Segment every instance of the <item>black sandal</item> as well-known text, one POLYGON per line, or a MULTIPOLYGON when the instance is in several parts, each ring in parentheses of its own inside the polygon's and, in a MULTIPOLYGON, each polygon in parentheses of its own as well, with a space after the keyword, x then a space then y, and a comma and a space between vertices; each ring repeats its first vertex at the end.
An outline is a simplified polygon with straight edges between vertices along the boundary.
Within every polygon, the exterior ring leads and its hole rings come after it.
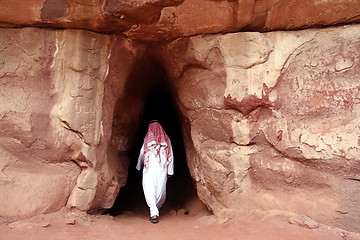
POLYGON ((152 216, 154 217, 150 217, 150 221, 155 224, 156 223, 158 223, 159 222, 158 217, 159 216, 152 216))

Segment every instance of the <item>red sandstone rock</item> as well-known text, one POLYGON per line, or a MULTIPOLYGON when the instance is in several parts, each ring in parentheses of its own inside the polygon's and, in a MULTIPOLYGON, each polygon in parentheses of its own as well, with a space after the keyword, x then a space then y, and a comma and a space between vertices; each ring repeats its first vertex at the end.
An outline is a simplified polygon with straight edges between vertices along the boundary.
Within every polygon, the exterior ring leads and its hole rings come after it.
POLYGON ((111 0, 102 1, 96 0, 92 1, 36 0, 27 1, 25 5, 9 0, 3 0, 0 6, 0 26, 39 26, 61 28, 81 28, 103 33, 114 33, 123 34, 139 41, 154 42, 174 39, 180 37, 208 33, 220 33, 244 30, 261 31, 299 29, 311 27, 326 26, 338 24, 359 22, 359 0, 345 0, 339 1, 335 4, 330 1, 322 1, 308 0, 304 1, 294 0, 276 0, 246 1, 242 0, 230 1, 184 0, 146 0, 142 1, 136 0, 127 0, 123 1, 111 0))
MULTIPOLYGON (((118 161, 118 151, 127 151, 129 146, 119 146, 120 142, 114 139, 109 146, 112 130, 112 115, 120 110, 114 108, 116 100, 125 96, 125 88, 118 83, 114 88, 114 81, 119 79, 118 71, 126 76, 125 72, 130 70, 135 59, 127 40, 79 30, 70 30, 56 31, 25 28, 23 29, 2 29, 0 36, 1 47, 0 52, 1 59, 7 59, 1 62, 0 73, 1 92, 0 131, 0 167, 1 194, 0 199, 3 206, 0 211, 2 217, 20 218, 58 210, 65 205, 83 210, 101 211, 111 207, 121 186, 125 184, 127 172, 127 156, 123 156, 123 161, 118 161), (117 63, 124 61, 120 68, 117 63), (116 65, 112 71, 114 61, 116 65)), ((119 120, 118 126, 136 121, 138 112, 127 113, 127 121, 119 120)))
POLYGON ((358 100, 359 85, 356 80, 358 76, 359 30, 357 26, 348 26, 319 31, 311 30, 295 32, 253 33, 243 33, 229 34, 216 37, 211 36, 177 40, 161 48, 160 53, 178 92, 178 105, 185 107, 181 109, 185 128, 190 133, 185 135, 186 141, 192 143, 187 149, 191 174, 197 182, 198 195, 215 213, 220 214, 226 209, 243 208, 281 209, 304 214, 320 222, 339 226, 358 232, 359 212, 353 207, 359 204, 358 191, 358 135, 358 100), (215 88, 223 91, 223 95, 210 93, 208 82, 215 86, 222 84, 226 80, 226 88, 215 88), (201 84, 207 87, 199 89, 199 94, 188 94, 201 84), (219 98, 223 98, 225 105, 219 104, 219 98), (206 91, 207 97, 202 97, 202 91, 206 91), (208 75, 209 69, 214 74, 208 75))
POLYGON ((298 215, 300 216, 295 216, 290 218, 289 221, 289 223, 301 226, 302 227, 311 229, 315 229, 320 227, 320 225, 319 223, 304 215, 298 215))
POLYGON ((79 173, 79 168, 70 161, 74 147, 65 144, 65 138, 72 139, 72 134, 66 134, 60 139, 51 114, 51 109, 55 106, 54 82, 51 78, 52 58, 47 56, 52 56, 55 51, 54 40, 56 32, 49 32, 33 29, 22 29, 21 31, 9 29, 2 29, 0 37, 1 48, 0 53, 1 64, 0 73, 1 93, 0 120, 0 174, 1 190, 0 201, 2 205, 0 212, 0 216, 14 218, 30 216, 44 212, 50 212, 55 211, 63 207, 79 173))
MULTIPOLYGON (((149 47, 115 35, 106 35, 82 30, 2 29, 0 36, 0 82, 2 90, 0 97, 0 182, 0 202, 5 205, 0 212, 2 217, 20 218, 58 210, 64 206, 95 213, 111 207, 120 188, 125 184, 129 160, 128 152, 132 146, 146 96, 157 80, 147 78, 152 66, 149 62, 159 58, 165 69, 181 118, 189 166, 199 197, 217 215, 240 209, 278 209, 304 214, 319 222, 360 232, 359 205, 359 83, 359 26, 355 25, 319 30, 259 33, 252 32, 182 38, 161 45, 149 47)), ((18 14, 13 14, 13 9, 18 6, 12 1, 4 1, 0 6, 0 20, 4 26, 39 26, 83 28, 101 32, 117 32, 138 40, 151 42, 171 39, 190 35, 248 29, 258 30, 289 29, 358 21, 357 1, 349 1, 338 7, 327 1, 286 1, 255 1, 124 1, 122 5, 114 1, 86 3, 82 1, 30 1, 28 7, 18 7, 18 14), (281 19, 277 9, 282 9, 289 20, 281 19)))

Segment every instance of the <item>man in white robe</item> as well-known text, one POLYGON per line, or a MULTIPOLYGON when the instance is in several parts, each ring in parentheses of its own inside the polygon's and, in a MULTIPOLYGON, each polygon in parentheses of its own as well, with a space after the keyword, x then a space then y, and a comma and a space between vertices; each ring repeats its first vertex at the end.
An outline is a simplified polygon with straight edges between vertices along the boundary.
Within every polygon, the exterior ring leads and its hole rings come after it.
POLYGON ((147 204, 150 209, 150 221, 157 224, 159 215, 159 210, 164 204, 166 197, 166 185, 168 176, 172 176, 174 172, 173 161, 173 153, 170 139, 168 137, 159 123, 155 120, 150 123, 147 134, 146 134, 142 148, 141 148, 136 169, 140 171, 143 166, 143 177, 142 182, 144 194, 147 204))

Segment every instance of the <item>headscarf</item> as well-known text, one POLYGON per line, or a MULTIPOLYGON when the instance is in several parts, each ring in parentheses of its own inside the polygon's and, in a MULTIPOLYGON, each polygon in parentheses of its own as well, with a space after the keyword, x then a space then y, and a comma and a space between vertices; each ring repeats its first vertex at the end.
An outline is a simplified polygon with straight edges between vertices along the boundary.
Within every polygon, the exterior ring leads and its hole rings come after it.
POLYGON ((160 165, 164 168, 166 167, 171 160, 172 155, 171 152, 171 142, 169 138, 160 124, 157 120, 153 120, 150 124, 146 135, 144 141, 144 153, 145 157, 144 162, 144 168, 147 169, 149 165, 149 154, 154 153, 158 160, 160 165))

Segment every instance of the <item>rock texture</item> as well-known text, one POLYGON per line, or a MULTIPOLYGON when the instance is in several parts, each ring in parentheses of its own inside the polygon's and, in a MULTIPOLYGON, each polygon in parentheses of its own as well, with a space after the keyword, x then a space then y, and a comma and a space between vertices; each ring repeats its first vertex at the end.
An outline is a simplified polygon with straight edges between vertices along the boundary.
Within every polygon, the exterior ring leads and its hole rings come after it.
POLYGON ((188 165, 200 198, 217 216, 241 209, 279 209, 301 214, 320 223, 360 232, 360 165, 359 92, 360 26, 356 24, 318 29, 266 32, 272 30, 289 30, 359 22, 359 0, 325 1, 309 1, 283 0, 261 1, 158 0, 96 1, 32 0, 20 6, 15 1, 5 0, 0 3, 0 47, 0 201, 0 217, 21 218, 58 210, 65 206, 93 213, 102 212, 112 206, 119 190, 126 182, 130 152, 134 151, 134 145, 144 108, 145 100, 159 80, 168 86, 176 103, 184 137, 188 165), (53 28, 74 28, 65 30, 53 28))
POLYGON ((224 0, 220 1, 202 0, 99 0, 84 1, 66 0, 31 0, 22 6, 11 0, 3 0, 0 5, 0 26, 36 26, 70 28, 81 28, 103 33, 114 33, 123 34, 134 39, 150 42, 174 39, 178 37, 208 33, 231 32, 243 30, 264 31, 287 29, 297 29, 311 27, 326 26, 338 24, 360 22, 359 9, 360 0, 343 0, 335 2, 326 0, 270 0, 224 0))
POLYGON ((66 138, 71 139, 73 134, 64 130, 62 139, 59 135, 61 131, 57 131, 56 122, 50 113, 56 102, 56 95, 54 89, 54 83, 51 77, 51 69, 53 65, 53 58, 49 58, 48 55, 52 56, 55 52, 55 32, 48 32, 32 29, 15 30, 9 29, 2 29, 0 36, 1 47, 0 54, 1 63, 0 72, 1 95, 0 116, 0 152, 1 159, 0 184, 2 193, 0 197, 2 205, 0 212, 1 216, 10 217, 29 216, 43 212, 53 211, 63 207, 79 173, 79 168, 70 161, 72 148, 64 143, 66 138))
POLYGON ((215 212, 224 214, 224 210, 242 208, 281 209, 305 214, 310 217, 325 224, 335 225, 359 232, 359 211, 357 207, 360 201, 358 193, 360 189, 359 172, 359 82, 359 62, 360 42, 358 25, 320 30, 309 30, 294 32, 276 32, 263 34, 254 32, 228 34, 224 35, 195 37, 188 39, 180 39, 162 47, 159 54, 163 56, 163 63, 170 72, 171 79, 178 94, 178 104, 182 113, 187 149, 189 168, 193 177, 197 182, 198 196, 215 212))
MULTIPOLYGON (((44 212, 54 211, 64 206, 75 207, 81 210, 97 211, 111 207, 119 189, 126 181, 127 170, 126 161, 120 161, 114 151, 126 149, 127 145, 120 147, 119 141, 109 144, 112 133, 112 121, 116 100, 124 96, 125 86, 120 84, 128 75, 136 58, 129 41, 115 37, 78 30, 69 30, 57 31, 26 28, 22 29, 2 29, 0 34, 2 47, 0 51, 1 60, 0 75, 1 90, 0 133, 1 149, 0 153, 1 163, 0 182, 2 207, 0 213, 4 217, 24 217, 44 212)), ((123 114, 128 118, 120 123, 137 122, 136 112, 123 114)))

